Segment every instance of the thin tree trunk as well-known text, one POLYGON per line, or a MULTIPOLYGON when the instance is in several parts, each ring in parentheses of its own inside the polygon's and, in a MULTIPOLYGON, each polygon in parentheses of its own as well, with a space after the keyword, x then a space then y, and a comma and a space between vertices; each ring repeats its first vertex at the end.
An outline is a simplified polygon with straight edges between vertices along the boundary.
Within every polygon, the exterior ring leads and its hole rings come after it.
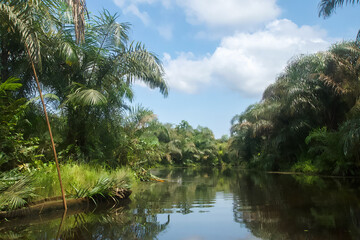
POLYGON ((65 221, 67 212, 67 209, 65 209, 65 210, 62 217, 59 227, 56 237, 56 240, 59 240, 60 239, 60 235, 62 227, 65 221))
POLYGON ((38 79, 36 71, 35 66, 31 57, 31 55, 28 47, 26 43, 25 44, 29 58, 30 59, 32 68, 37 85, 41 100, 43 107, 45 117, 47 124, 50 137, 53 151, 54 156, 56 164, 59 181, 61 190, 64 208, 66 210, 67 210, 67 206, 65 196, 65 194, 62 182, 59 164, 58 162, 56 150, 53 138, 50 124, 47 113, 46 108, 41 89, 38 79))

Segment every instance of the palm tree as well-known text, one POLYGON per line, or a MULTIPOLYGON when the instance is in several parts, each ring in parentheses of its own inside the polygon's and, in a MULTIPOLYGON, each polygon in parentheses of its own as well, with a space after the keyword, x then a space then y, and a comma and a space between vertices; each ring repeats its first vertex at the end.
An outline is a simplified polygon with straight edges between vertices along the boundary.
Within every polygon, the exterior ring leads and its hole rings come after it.
MULTIPOLYGON (((341 95, 346 95, 350 97, 353 101, 360 92, 360 88, 357 84, 360 76, 359 73, 359 69, 360 65, 359 61, 360 57, 360 49, 352 42, 341 42, 333 45, 330 50, 325 53, 326 61, 326 65, 327 65, 322 74, 320 74, 320 79, 328 85, 333 88, 335 92, 341 95)), ((349 104, 353 105, 353 102, 349 104)))
MULTIPOLYGON (((165 96, 169 93, 164 78, 164 71, 158 58, 140 43, 130 43, 127 35, 129 24, 116 22, 118 15, 110 15, 106 10, 97 18, 90 19, 84 35, 85 42, 81 45, 74 42, 73 35, 78 36, 76 28, 71 27, 72 22, 66 22, 58 10, 59 1, 42 1, 40 5, 35 1, 7 0, 0 3, 0 11, 1 43, 5 42, 6 38, 20 40, 18 44, 12 48, 20 52, 19 56, 28 55, 31 64, 32 74, 22 71, 20 76, 26 88, 33 92, 29 83, 33 80, 37 81, 39 91, 41 91, 38 78, 41 79, 42 87, 48 92, 54 93, 59 96, 63 106, 62 111, 67 115, 68 131, 68 143, 77 145, 85 149, 88 143, 93 143, 97 146, 106 149, 99 141, 103 136, 117 138, 112 131, 116 123, 115 118, 121 116, 121 112, 127 108, 124 99, 132 100, 133 95, 131 85, 138 80, 145 82, 150 88, 159 88, 161 93, 165 96), (72 132, 76 135, 71 136, 72 132)), ((7 55, 9 47, 2 44, 1 75, 7 76, 19 65, 14 61, 18 58, 7 55)), ((84 5, 84 0, 76 2, 84 5)), ((56 151, 53 145, 54 154, 56 158, 56 151)), ((42 103, 46 114, 45 103, 42 103)), ((48 126, 51 132, 50 124, 48 126)))
POLYGON ((119 123, 117 127, 119 132, 118 144, 115 148, 117 164, 124 165, 130 165, 136 169, 140 167, 150 166, 161 160, 160 154, 162 153, 160 143, 156 134, 163 126, 158 122, 155 114, 151 111, 140 106, 137 107, 131 108, 129 114, 122 118, 118 118, 119 123))
POLYGON ((262 101, 249 107, 245 112, 233 118, 232 137, 230 149, 244 161, 249 161, 260 167, 266 166, 274 170, 282 166, 286 166, 295 161, 299 153, 305 145, 304 140, 313 127, 317 127, 326 122, 332 128, 336 128, 338 122, 334 115, 341 109, 333 96, 331 87, 326 85, 323 81, 319 81, 319 74, 324 72, 325 58, 322 53, 306 56, 300 56, 293 59, 286 68, 284 72, 278 78, 275 83, 269 86, 264 92, 262 101), (232 149, 237 147, 243 151, 237 153, 232 149), (333 110, 328 105, 334 106, 333 110), (253 145, 249 145, 250 141, 253 145))
MULTIPOLYGON (((68 119, 68 128, 67 145, 78 146, 83 154, 90 159, 105 157, 100 155, 91 157, 91 153, 99 154, 103 151, 94 150, 98 147, 102 148, 101 144, 94 144, 100 140, 98 131, 100 124, 108 126, 108 136, 112 135, 112 129, 116 128, 117 121, 115 117, 120 117, 122 111, 127 108, 125 99, 133 100, 133 93, 131 87, 134 81, 142 81, 151 88, 159 88, 161 93, 165 96, 169 93, 164 77, 164 72, 160 61, 154 54, 148 51, 141 43, 129 42, 128 34, 129 24, 117 22, 118 14, 111 15, 108 11, 104 10, 99 17, 91 18, 85 33, 85 41, 82 45, 74 47, 76 58, 68 63, 63 61, 64 69, 54 68, 52 64, 46 71, 46 76, 49 80, 49 86, 62 100, 62 108, 68 119), (53 79, 58 79, 60 75, 62 80, 54 86, 53 79)), ((71 41, 72 32, 63 31, 69 35, 68 39, 71 41)), ((106 156, 112 158, 115 156, 106 156)))

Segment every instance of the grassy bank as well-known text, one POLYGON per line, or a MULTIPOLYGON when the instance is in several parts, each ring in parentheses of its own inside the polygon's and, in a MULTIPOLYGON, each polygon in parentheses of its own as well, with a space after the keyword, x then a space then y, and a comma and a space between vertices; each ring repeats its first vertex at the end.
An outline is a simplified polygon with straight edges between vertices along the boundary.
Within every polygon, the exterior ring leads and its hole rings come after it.
MULTIPOLYGON (((53 164, 44 164, 35 168, 29 168, 25 167, 21 169, 15 169, 11 171, 0 174, 0 210, 9 210, 18 208, 23 206, 30 202, 51 197, 59 196, 61 192, 55 165, 53 164)), ((110 170, 103 167, 85 164, 72 164, 61 165, 61 171, 63 183, 66 193, 67 198, 72 198, 91 197, 96 195, 107 196, 111 196, 114 192, 114 188, 128 188, 135 180, 133 172, 129 169, 125 168, 121 168, 110 170)))

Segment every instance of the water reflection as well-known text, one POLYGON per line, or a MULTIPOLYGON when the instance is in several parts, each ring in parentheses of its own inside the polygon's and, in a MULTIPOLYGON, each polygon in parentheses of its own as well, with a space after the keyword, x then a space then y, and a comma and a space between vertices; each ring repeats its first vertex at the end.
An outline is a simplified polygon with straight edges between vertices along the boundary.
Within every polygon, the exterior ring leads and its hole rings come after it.
POLYGON ((232 182, 234 191, 238 197, 234 201, 234 215, 235 221, 245 223, 246 227, 249 228, 254 235, 262 239, 359 239, 360 235, 360 204, 358 180, 340 179, 322 179, 318 177, 305 176, 272 175, 255 173, 251 174, 243 174, 237 173, 236 181, 232 182))
POLYGON ((146 214, 140 211, 137 213, 126 207, 117 207, 110 209, 98 209, 81 213, 71 214, 67 214, 66 218, 48 219, 41 221, 29 222, 31 221, 22 221, 15 219, 9 222, 0 224, 0 239, 64 239, 68 240, 73 239, 79 240, 100 239, 154 239, 162 231, 163 231, 170 222, 170 214, 167 221, 163 223, 158 222, 156 215, 146 214))
POLYGON ((91 211, 68 213, 61 223, 61 213, 56 216, 45 216, 29 221, 25 219, 0 223, 0 239, 56 239, 59 228, 59 239, 196 239, 343 239, 360 239, 360 195, 358 179, 340 179, 270 174, 229 169, 225 170, 213 169, 164 169, 153 171, 156 175, 167 180, 163 183, 143 183, 134 186, 131 202, 123 206, 91 211))

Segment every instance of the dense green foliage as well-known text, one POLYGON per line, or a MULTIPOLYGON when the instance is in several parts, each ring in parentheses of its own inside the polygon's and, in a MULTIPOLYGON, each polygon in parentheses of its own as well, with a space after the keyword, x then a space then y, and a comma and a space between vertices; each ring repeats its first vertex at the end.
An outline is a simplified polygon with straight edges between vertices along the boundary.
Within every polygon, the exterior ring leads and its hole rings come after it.
MULTIPOLYGON (((2 175, 0 190, 4 209, 11 209, 25 204, 27 200, 56 195, 59 190, 55 180, 56 176, 52 163, 53 153, 49 143, 50 139, 35 84, 35 68, 44 92, 58 156, 65 169, 65 183, 68 194, 75 196, 91 196, 100 192, 105 193, 114 185, 123 185, 116 178, 96 172, 97 177, 94 181, 87 179, 86 174, 94 174, 89 166, 102 166, 103 172, 120 167, 131 167, 138 179, 147 180, 154 178, 144 170, 149 167, 161 165, 190 166, 218 166, 229 164, 267 170, 287 170, 340 175, 356 175, 360 173, 360 118, 359 96, 360 50, 356 43, 346 42, 333 45, 329 51, 294 58, 275 82, 266 89, 260 102, 250 106, 245 112, 233 118, 230 138, 215 139, 211 129, 199 126, 195 129, 185 120, 176 125, 160 123, 153 112, 140 106, 130 106, 134 95, 132 86, 135 81, 141 81, 151 88, 158 88, 165 97, 168 93, 163 67, 156 55, 148 51, 142 43, 129 40, 130 23, 118 23, 118 15, 104 10, 98 15, 90 15, 84 29, 84 40, 80 44, 71 16, 71 7, 62 1, 31 1, 7 0, 0 2, 0 172, 9 171, 2 175), (76 168, 81 168, 83 180, 67 178, 66 171, 72 172, 76 168), (36 186, 48 185, 47 192, 39 192, 36 186), (32 171, 31 175, 24 174, 24 168, 32 171)), ((327 10, 323 0, 323 11, 327 10)))
POLYGON ((124 118, 119 130, 123 135, 119 144, 116 149, 116 162, 122 165, 129 165, 138 170, 143 167, 149 167, 161 164, 162 165, 192 166, 197 165, 203 165, 214 166, 226 163, 227 159, 226 151, 227 143, 227 139, 222 139, 216 140, 212 132, 209 128, 199 126, 194 130, 187 121, 183 121, 177 125, 165 124, 160 123, 152 111, 139 107, 131 110, 129 114, 124 118))
POLYGON ((193 165, 214 166, 228 162, 226 153, 227 149, 227 139, 226 137, 216 140, 212 132, 209 128, 199 126, 194 130, 187 121, 183 121, 175 126, 165 125, 166 134, 162 133, 158 135, 161 144, 161 148, 164 154, 162 159, 163 163, 168 163, 178 165, 184 165, 189 166, 193 165))
MULTIPOLYGON (((359 147, 360 141, 359 103, 360 91, 359 83, 360 63, 360 52, 359 45, 360 33, 358 33, 356 42, 346 42, 335 44, 327 51, 309 55, 303 55, 292 59, 282 74, 277 78, 275 83, 271 85, 265 90, 261 101, 251 106, 243 113, 234 117, 232 121, 231 137, 229 143, 229 157, 232 163, 242 165, 247 167, 268 170, 287 170, 336 175, 360 175, 359 147)), ((319 16, 328 17, 345 4, 358 4, 360 1, 326 0, 321 0, 319 4, 319 16)))
MULTIPOLYGON (((60 192, 60 188, 55 164, 51 163, 47 164, 42 164, 35 167, 25 165, 20 169, 16 169, 0 174, 0 211, 18 208, 23 206, 32 201, 40 199, 58 196, 60 192)), ((63 184, 66 190, 67 197, 75 197, 73 198, 100 196, 111 196, 115 194, 114 190, 118 187, 129 187, 135 180, 135 175, 130 169, 120 168, 110 170, 100 166, 84 164, 73 164, 69 163, 62 165, 62 174, 63 184)))
POLYGON ((360 49, 352 42, 344 42, 332 46, 330 50, 306 56, 300 56, 292 60, 277 80, 264 91, 262 101, 250 106, 245 112, 233 118, 232 134, 229 153, 233 162, 242 163, 250 167, 272 170, 295 170, 340 175, 350 175, 359 174, 360 169, 359 154, 359 104, 360 90, 359 86, 360 60, 360 49))
POLYGON ((165 81, 162 65, 156 55, 148 51, 142 43, 129 40, 130 23, 118 23, 118 15, 104 10, 96 16, 90 14, 84 29, 84 35, 78 36, 78 29, 70 16, 72 7, 61 1, 31 1, 7 0, 0 2, 0 170, 0 211, 18 208, 33 200, 59 195, 60 191, 47 127, 35 82, 37 74, 45 98, 61 168, 63 183, 68 197, 90 197, 100 195, 111 195, 114 188, 127 186, 129 174, 141 180, 149 180, 154 177, 144 169, 161 163, 185 165, 200 164, 220 165, 218 148, 212 132, 206 128, 194 129, 185 122, 175 128, 159 123, 151 111, 143 108, 130 106, 134 93, 131 87, 135 81, 141 81, 151 88, 158 88, 165 97, 169 92, 165 81), (121 166, 129 166, 133 170, 117 170, 121 166))
POLYGON ((34 62, 45 97, 58 155, 61 162, 75 161, 85 163, 99 164, 112 168, 120 166, 130 166, 138 172, 144 168, 163 163, 178 165, 218 165, 227 160, 226 149, 227 145, 225 140, 216 140, 210 129, 202 127, 194 129, 185 121, 176 126, 158 122, 154 113, 141 107, 132 107, 131 102, 134 96, 132 88, 134 81, 142 81, 151 88, 158 88, 163 95, 167 97, 168 91, 161 63, 155 54, 148 51, 142 43, 129 40, 130 23, 118 23, 118 15, 104 10, 97 16, 90 15, 85 28, 84 42, 78 43, 75 38, 75 28, 72 20, 70 7, 62 1, 27 1, 9 0, 0 2, 1 23, 0 28, 0 70, 1 74, 0 87, 0 170, 8 170, 28 164, 35 166, 52 161, 53 154, 49 144, 50 140, 35 84, 31 63, 34 62))

